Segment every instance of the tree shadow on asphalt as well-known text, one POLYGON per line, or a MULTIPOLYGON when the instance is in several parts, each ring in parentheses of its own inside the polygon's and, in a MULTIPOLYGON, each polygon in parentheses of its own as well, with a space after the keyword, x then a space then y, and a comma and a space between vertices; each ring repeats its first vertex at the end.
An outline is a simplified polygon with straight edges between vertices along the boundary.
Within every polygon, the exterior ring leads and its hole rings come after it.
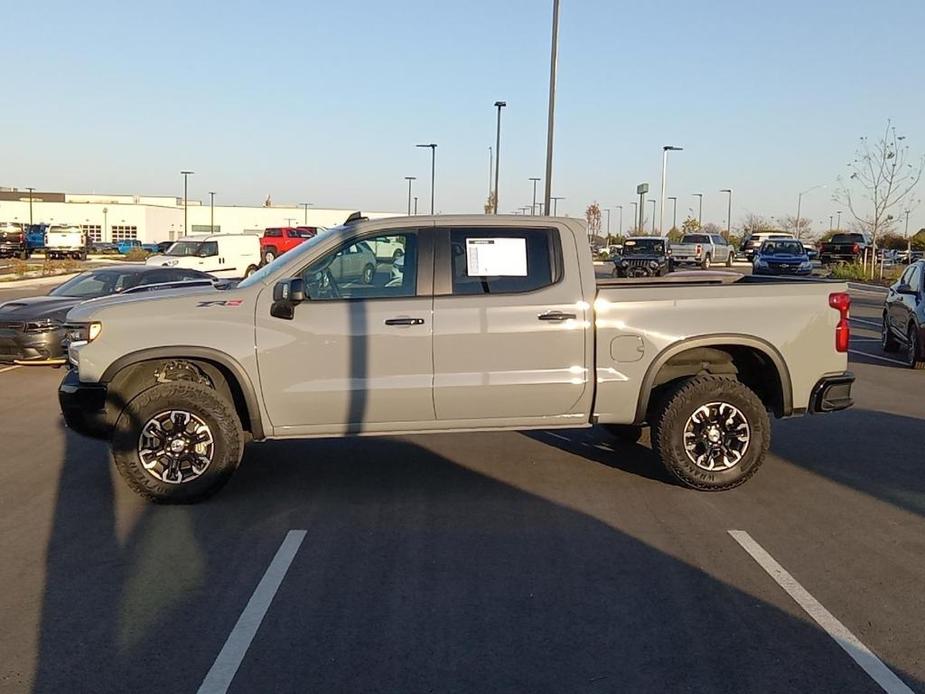
MULTIPOLYGON (((47 557, 47 573, 34 692, 194 691, 202 681, 288 529, 305 528, 309 532, 232 685, 231 691, 718 691, 871 691, 872 683, 829 638, 815 626, 624 533, 603 521, 524 490, 536 486, 531 466, 512 460, 504 482, 401 438, 270 442, 249 448, 242 468, 224 491, 206 504, 160 508, 115 490, 107 445, 68 433, 47 557)), ((730 576, 744 573, 773 596, 778 590, 745 553, 729 545, 730 576)), ((566 465, 554 470, 544 484, 563 485, 575 471, 566 465)), ((907 683, 922 688, 922 682, 900 672, 907 683)))

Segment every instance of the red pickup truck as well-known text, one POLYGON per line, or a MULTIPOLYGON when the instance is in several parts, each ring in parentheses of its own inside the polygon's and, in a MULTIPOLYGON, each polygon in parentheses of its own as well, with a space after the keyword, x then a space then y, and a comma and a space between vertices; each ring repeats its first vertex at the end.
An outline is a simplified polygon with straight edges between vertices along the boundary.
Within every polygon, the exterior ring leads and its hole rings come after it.
POLYGON ((317 235, 319 229, 315 227, 305 226, 283 227, 266 228, 260 241, 262 262, 268 264, 287 251, 295 247, 304 241, 317 235))

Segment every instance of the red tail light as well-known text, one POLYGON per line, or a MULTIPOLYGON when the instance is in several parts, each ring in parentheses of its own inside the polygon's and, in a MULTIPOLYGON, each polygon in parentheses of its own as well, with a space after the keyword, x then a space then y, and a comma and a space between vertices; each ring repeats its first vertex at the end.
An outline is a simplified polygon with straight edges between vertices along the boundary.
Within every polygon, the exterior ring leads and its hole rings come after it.
POLYGON ((860 247, 858 243, 854 243, 852 249, 852 253, 855 254, 859 254, 860 250, 860 247))
POLYGON ((835 343, 836 351, 843 353, 847 352, 849 347, 850 335, 849 315, 851 300, 850 295, 846 292, 837 292, 829 295, 829 306, 839 311, 840 316, 835 333, 835 343))
POLYGON ((699 244, 697 244, 696 249, 696 255, 700 255, 702 252, 702 246, 699 244))

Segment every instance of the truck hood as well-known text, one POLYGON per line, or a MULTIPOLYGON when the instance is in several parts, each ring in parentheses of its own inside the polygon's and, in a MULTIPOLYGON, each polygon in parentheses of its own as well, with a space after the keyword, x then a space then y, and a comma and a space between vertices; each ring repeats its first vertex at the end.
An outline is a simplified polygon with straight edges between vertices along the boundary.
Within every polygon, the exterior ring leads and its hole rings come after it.
POLYGON ((170 315, 170 310, 165 305, 174 305, 179 309, 194 309, 203 304, 221 305, 225 302, 239 300, 244 293, 233 290, 220 290, 213 287, 183 287, 175 289, 166 289, 122 295, 113 295, 86 301, 75 307, 67 314, 67 321, 82 322, 99 319, 112 309, 127 307, 136 314, 150 310, 151 314, 163 318, 170 315))
POLYGON ((81 302, 83 298, 73 297, 43 296, 32 297, 17 299, 0 304, 0 321, 29 321, 46 319, 63 320, 69 310, 81 302))

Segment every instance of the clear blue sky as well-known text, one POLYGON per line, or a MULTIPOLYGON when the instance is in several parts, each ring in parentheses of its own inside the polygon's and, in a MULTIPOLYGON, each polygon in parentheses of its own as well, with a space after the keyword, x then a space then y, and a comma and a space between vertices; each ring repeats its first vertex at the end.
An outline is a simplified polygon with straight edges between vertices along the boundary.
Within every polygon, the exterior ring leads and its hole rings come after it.
MULTIPOLYGON (((48 0, 7 4, 2 17, 7 40, 0 119, 0 184, 77 192, 179 193, 181 167, 194 169, 190 196, 203 199, 214 189, 220 202, 254 204, 271 192, 274 202, 310 201, 319 206, 404 210, 407 174, 417 176, 422 211, 429 197, 429 152, 413 148, 419 142, 437 142, 437 209, 444 212, 480 211, 488 190, 488 147, 494 143, 496 98, 509 102, 503 117, 501 211, 531 203, 530 176, 543 176, 551 0, 380 1, 150 2, 48 0)), ((679 195, 679 220, 695 202, 690 193, 705 192, 704 221, 724 221, 725 204, 719 188, 734 187, 734 223, 749 211, 769 215, 795 214, 797 192, 823 182, 831 187, 805 196, 804 211, 821 229, 838 206, 830 200, 835 177, 850 159, 858 136, 878 134, 890 116, 916 152, 925 153, 925 91, 923 85, 925 2, 917 0, 654 1, 562 0, 554 194, 566 197, 558 211, 580 216, 589 201, 630 207, 636 182, 647 180, 657 190, 662 144, 684 146, 671 160, 668 195, 679 195)), ((912 224, 925 227, 925 207, 919 207, 912 224)))

